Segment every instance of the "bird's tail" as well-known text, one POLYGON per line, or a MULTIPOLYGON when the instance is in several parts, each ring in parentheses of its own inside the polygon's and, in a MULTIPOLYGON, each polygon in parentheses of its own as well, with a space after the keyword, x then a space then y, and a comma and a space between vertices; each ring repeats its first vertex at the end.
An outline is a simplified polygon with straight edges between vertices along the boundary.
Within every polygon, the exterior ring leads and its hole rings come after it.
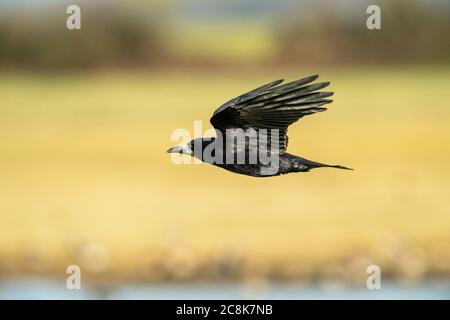
POLYGON ((309 171, 310 169, 326 167, 342 169, 349 170, 353 170, 352 168, 344 167, 346 166, 336 165, 330 165, 313 161, 309 160, 299 157, 298 156, 296 160, 302 165, 307 167, 307 170, 304 171, 309 171))

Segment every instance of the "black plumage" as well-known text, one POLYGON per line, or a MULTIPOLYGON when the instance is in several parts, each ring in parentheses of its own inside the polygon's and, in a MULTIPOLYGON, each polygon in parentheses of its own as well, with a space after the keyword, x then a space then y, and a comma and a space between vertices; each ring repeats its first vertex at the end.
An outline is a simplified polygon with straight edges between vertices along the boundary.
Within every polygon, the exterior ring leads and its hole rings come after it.
POLYGON ((172 148, 167 152, 188 154, 208 163, 218 166, 233 172, 253 176, 272 176, 294 172, 306 172, 313 168, 328 167, 350 169, 339 165, 329 165, 312 161, 287 153, 288 138, 287 133, 288 126, 304 116, 327 110, 323 106, 332 102, 328 97, 332 96, 334 92, 317 92, 329 85, 329 82, 311 83, 318 78, 318 74, 285 84, 281 84, 283 80, 274 81, 237 97, 220 106, 214 113, 210 121, 216 130, 217 138, 196 139, 185 145, 172 148), (243 131, 247 135, 242 135, 243 131))

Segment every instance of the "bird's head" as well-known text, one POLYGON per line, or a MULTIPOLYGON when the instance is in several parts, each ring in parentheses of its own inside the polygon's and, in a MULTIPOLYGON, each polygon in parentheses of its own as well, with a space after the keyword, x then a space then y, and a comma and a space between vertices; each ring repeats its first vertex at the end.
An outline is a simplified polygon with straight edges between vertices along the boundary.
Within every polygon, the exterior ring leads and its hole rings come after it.
POLYGON ((167 150, 167 153, 179 153, 181 154, 193 156, 202 159, 203 150, 212 142, 214 141, 214 138, 200 138, 192 140, 186 144, 175 146, 167 150))
POLYGON ((192 156, 194 153, 194 140, 182 145, 175 146, 167 150, 167 153, 178 153, 192 156))

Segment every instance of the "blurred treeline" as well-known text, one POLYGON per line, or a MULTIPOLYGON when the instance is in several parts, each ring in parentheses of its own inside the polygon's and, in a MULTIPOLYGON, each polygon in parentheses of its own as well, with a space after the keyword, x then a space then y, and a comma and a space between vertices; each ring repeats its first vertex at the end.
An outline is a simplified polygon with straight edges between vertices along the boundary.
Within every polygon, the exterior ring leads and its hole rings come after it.
MULTIPOLYGON (((180 17, 174 14, 177 1, 164 2, 160 1, 142 2, 91 1, 79 3, 82 8, 82 29, 78 31, 68 31, 65 26, 67 15, 64 10, 69 3, 48 4, 44 6, 22 7, 9 6, 0 10, 0 69, 77 69, 123 67, 130 68, 177 67, 186 66, 187 61, 195 66, 204 64, 213 65, 239 66, 248 62, 238 58, 226 59, 227 43, 222 43, 224 55, 211 54, 207 47, 217 45, 207 41, 202 45, 194 44, 188 55, 176 43, 181 39, 189 43, 189 28, 178 21, 180 17)), ((369 3, 364 1, 345 8, 334 2, 320 1, 315 3, 310 1, 289 2, 290 6, 282 6, 278 12, 242 21, 229 17, 218 19, 230 25, 237 24, 242 31, 256 20, 266 26, 260 31, 267 34, 258 41, 270 41, 270 54, 261 59, 254 50, 256 66, 303 64, 377 64, 410 63, 435 64, 450 62, 450 42, 447 37, 450 31, 449 4, 402 0, 404 1, 378 2, 382 10, 382 29, 373 31, 366 28, 367 14, 365 10, 369 3)), ((236 41, 240 35, 235 32, 221 42, 236 41)), ((212 15, 203 27, 208 34, 208 24, 213 25, 216 20, 212 15)), ((187 19, 187 24, 195 23, 195 19, 187 19)), ((217 29, 211 28, 213 34, 217 29)))
POLYGON ((64 69, 105 67, 118 66, 150 66, 162 61, 166 53, 164 29, 164 6, 152 6, 151 10, 146 10, 141 6, 135 7, 127 5, 122 5, 118 1, 80 2, 81 10, 81 30, 69 31, 66 27, 66 20, 69 16, 66 12, 66 8, 70 3, 47 4, 43 7, 11 8, 0 14, 0 66, 4 68, 35 69, 64 69))
MULTIPOLYGON (((300 11, 294 11, 282 24, 277 33, 277 41, 280 54, 285 54, 287 61, 293 61, 297 59, 311 63, 331 63, 335 64, 348 63, 354 64, 407 63, 414 63, 433 64, 450 62, 450 42, 448 36, 450 29, 450 3, 440 5, 431 1, 378 1, 381 11, 381 30, 370 30, 366 28, 366 20, 369 14, 354 14, 345 16, 337 14, 333 8, 327 7, 321 7, 322 15, 302 19, 297 15, 300 11)), ((363 1, 365 8, 372 3, 363 1)))

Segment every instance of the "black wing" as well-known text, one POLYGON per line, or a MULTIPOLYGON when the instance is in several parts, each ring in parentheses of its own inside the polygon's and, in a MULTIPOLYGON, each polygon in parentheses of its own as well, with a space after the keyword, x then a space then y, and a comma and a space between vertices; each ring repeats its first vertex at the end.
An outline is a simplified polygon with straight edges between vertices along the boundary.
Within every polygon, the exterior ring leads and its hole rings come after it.
POLYGON ((245 129, 251 128, 258 129, 279 129, 280 143, 280 151, 285 151, 287 147, 287 127, 304 116, 318 112, 325 111, 324 105, 332 102, 332 100, 324 99, 333 95, 333 92, 315 92, 329 85, 329 82, 325 82, 313 84, 309 84, 317 79, 319 75, 314 75, 309 77, 297 80, 286 84, 280 85, 284 80, 278 80, 255 89, 231 100, 220 107, 215 111, 210 121, 213 126, 224 133, 226 129, 240 128, 245 129))

